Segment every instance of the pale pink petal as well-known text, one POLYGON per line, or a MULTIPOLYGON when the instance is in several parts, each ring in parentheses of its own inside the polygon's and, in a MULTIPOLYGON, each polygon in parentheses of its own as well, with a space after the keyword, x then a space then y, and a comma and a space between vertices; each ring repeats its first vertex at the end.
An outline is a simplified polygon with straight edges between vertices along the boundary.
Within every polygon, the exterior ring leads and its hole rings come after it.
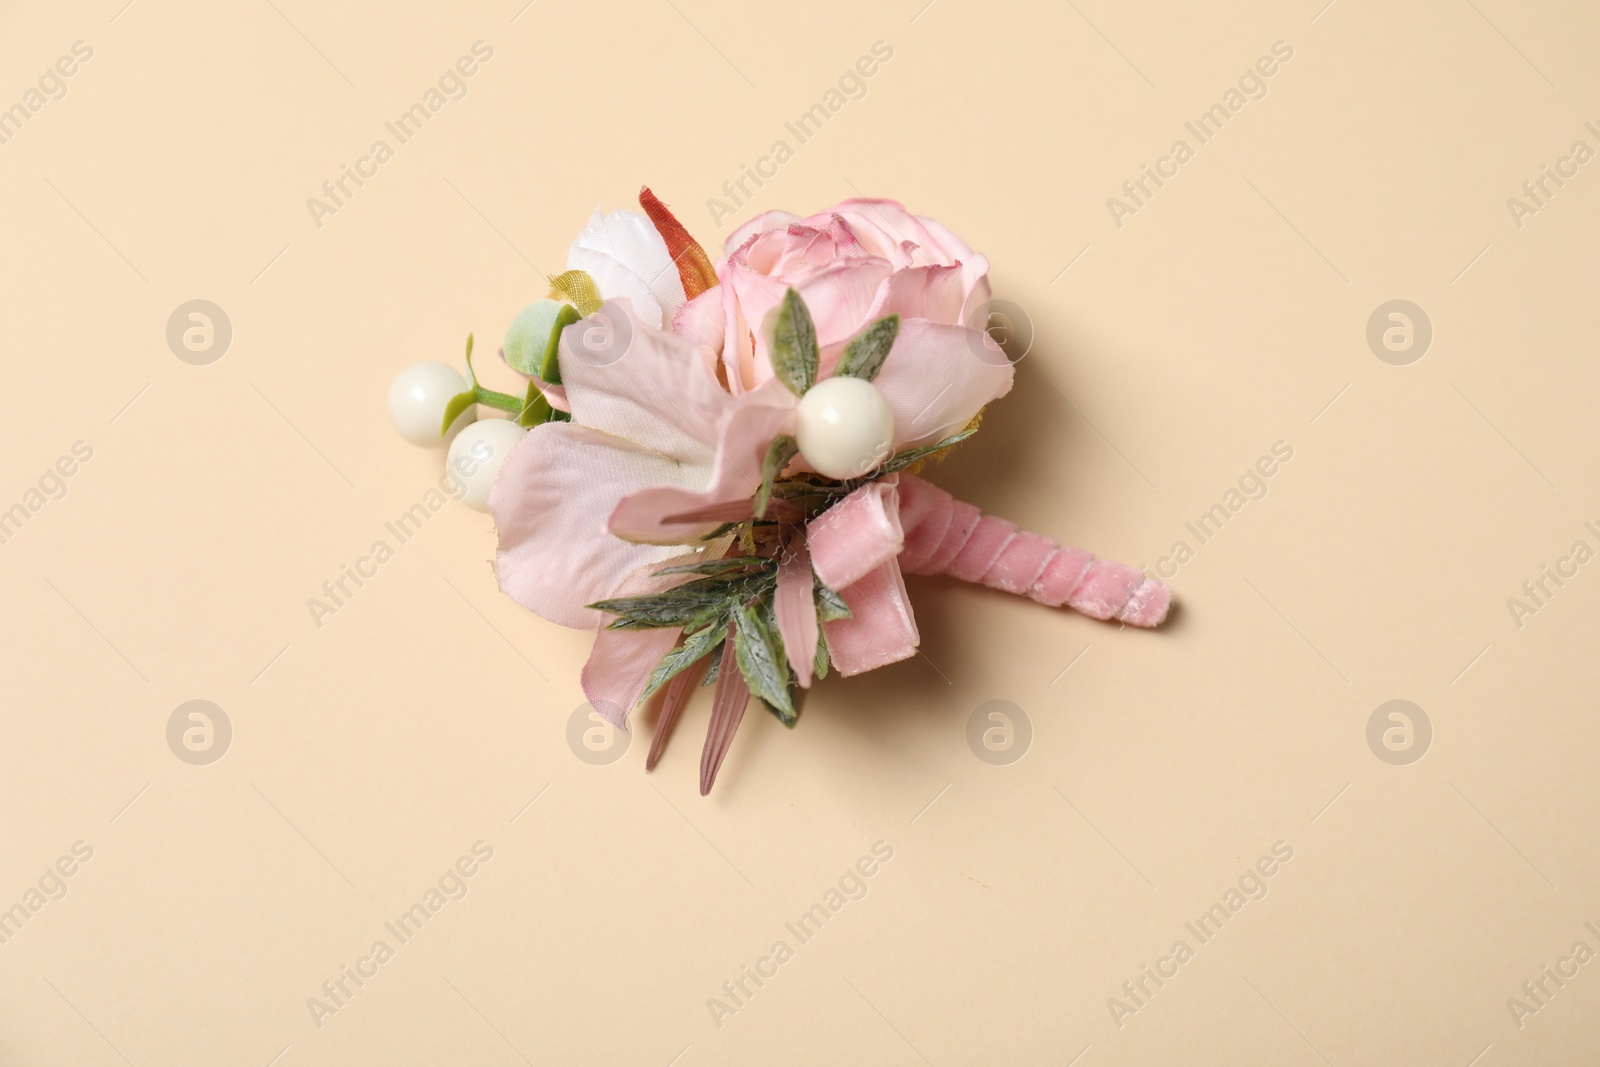
POLYGON ((768 230, 783 228, 799 217, 789 212, 780 210, 769 210, 743 223, 732 232, 724 242, 724 254, 729 255, 754 236, 768 230))
POLYGON ((681 631, 677 628, 631 629, 611 630, 603 627, 597 631, 594 645, 581 673, 581 682, 586 698, 595 711, 619 729, 625 728, 628 715, 642 693, 653 670, 676 643, 681 631))
POLYGON ((779 561, 774 604, 774 612, 778 630, 783 640, 788 660, 802 688, 810 688, 814 668, 819 630, 814 593, 813 569, 805 537, 794 537, 788 543, 788 553, 779 561))
POLYGON ((989 263, 984 256, 975 254, 971 259, 961 261, 962 278, 964 294, 961 318, 953 321, 982 330, 987 330, 992 293, 988 277, 989 263))
POLYGON ((721 284, 711 287, 682 305, 673 319, 671 331, 694 345, 709 376, 715 379, 725 338, 725 309, 721 284))
POLYGON ((605 520, 620 497, 642 485, 670 483, 688 478, 697 484, 705 475, 629 443, 572 422, 549 422, 533 428, 508 454, 490 493, 489 505, 498 531, 497 574, 502 591, 551 622, 578 628, 594 628, 601 616, 585 605, 609 597, 631 572, 682 553, 682 548, 632 544, 604 534, 605 520))
POLYGON ((888 262, 874 257, 844 260, 824 269, 791 277, 766 276, 735 261, 730 263, 724 284, 732 287, 744 318, 754 333, 753 385, 759 385, 773 375, 764 327, 769 314, 778 306, 789 288, 796 288, 812 317, 820 348, 848 340, 867 324, 879 290, 892 271, 888 262))
POLYGON ((695 688, 695 684, 701 673, 697 667, 691 667, 675 675, 666 685, 650 749, 647 756, 645 768, 647 772, 652 770, 658 761, 670 736, 695 688))
POLYGON ((559 348, 561 375, 575 422, 635 442, 685 465, 709 468, 713 452, 714 430, 734 407, 734 400, 706 371, 692 341, 642 323, 626 302, 607 301, 596 313, 565 328, 559 348))
POLYGON ((700 795, 705 796, 709 794, 748 704, 751 695, 746 681, 736 664, 735 641, 736 624, 730 623, 713 698, 713 704, 700 766, 700 795))
POLYGON ((862 485, 808 524, 806 533, 811 555, 811 567, 829 589, 840 590, 853 584, 889 560, 898 556, 905 543, 900 517, 896 475, 862 485))
POLYGON ((766 449, 774 437, 794 432, 795 398, 775 379, 758 392, 745 395, 719 431, 709 483, 692 486, 669 480, 623 496, 610 515, 606 528, 619 539, 660 544, 681 544, 702 536, 719 524, 715 521, 695 521, 684 517, 714 506, 750 500, 760 486, 766 449))
POLYGON ((875 381, 894 414, 896 451, 933 443, 963 429, 986 404, 1009 392, 1015 371, 992 338, 982 331, 920 319, 905 319, 901 324, 897 340, 875 381))
POLYGON ((927 216, 915 216, 927 234, 931 243, 951 262, 959 261, 966 262, 971 261, 975 256, 974 250, 965 241, 950 230, 943 224, 927 216))
POLYGON ((567 399, 564 385, 546 383, 536 374, 529 375, 532 383, 539 388, 554 409, 570 413, 570 403, 567 399))
POLYGON ((825 211, 801 220, 803 226, 827 227, 829 218, 836 216, 844 220, 855 235, 872 254, 906 266, 921 266, 950 263, 955 258, 946 255, 940 245, 938 236, 925 227, 921 218, 910 213, 897 201, 873 198, 858 198, 845 201, 825 211))
POLYGON ((777 274, 788 276, 805 274, 830 266, 835 260, 835 244, 828 232, 792 223, 786 232, 787 239, 783 246, 783 252, 778 261, 769 268, 764 266, 759 268, 777 274))
MULTIPOLYGON (((595 711, 619 728, 625 728, 627 717, 639 699, 654 669, 677 642, 682 629, 674 627, 643 629, 608 629, 611 615, 601 615, 595 641, 581 674, 581 683, 588 701, 595 711)), ((667 560, 637 569, 625 577, 612 592, 612 596, 635 596, 661 592, 692 579, 692 574, 661 575, 655 572, 668 567, 696 562, 701 555, 680 552, 667 560)))
POLYGON ((853 614, 848 618, 833 620, 823 624, 831 660, 845 677, 858 674, 914 655, 920 639, 898 564, 891 559, 848 588, 839 591, 853 614))
MULTIPOLYGON (((724 338, 721 354, 724 376, 730 392, 738 397, 752 387, 753 378, 754 340, 751 327, 745 317, 733 286, 724 281, 717 288, 722 294, 724 313, 724 338)), ((724 264, 721 274, 726 279, 732 268, 724 264)))
POLYGON ((895 272, 880 287, 867 317, 869 321, 896 313, 903 319, 918 318, 953 324, 959 323, 968 297, 962 264, 910 268, 895 272))

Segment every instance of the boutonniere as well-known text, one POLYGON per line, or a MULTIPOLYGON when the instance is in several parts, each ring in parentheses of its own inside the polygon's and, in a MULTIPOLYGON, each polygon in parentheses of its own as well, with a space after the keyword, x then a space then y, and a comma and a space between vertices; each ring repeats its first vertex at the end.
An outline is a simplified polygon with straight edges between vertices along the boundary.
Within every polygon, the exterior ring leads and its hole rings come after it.
POLYGON ((752 697, 788 726, 798 721, 800 694, 831 672, 851 676, 910 657, 920 640, 902 574, 943 574, 1128 625, 1155 627, 1166 617, 1171 591, 1134 568, 1100 560, 956 500, 918 473, 977 432, 986 406, 1011 390, 1015 369, 989 333, 988 262, 946 227, 888 200, 853 199, 808 217, 768 211, 735 229, 715 263, 648 188, 640 195, 644 213, 597 211, 569 249, 566 271, 551 279, 551 294, 519 312, 500 354, 528 383, 520 395, 484 389, 472 371, 469 339, 466 377, 439 363, 402 371, 389 396, 396 427, 413 442, 451 440, 447 472, 460 480, 466 501, 491 511, 498 531, 497 573, 503 592, 550 621, 596 634, 581 683, 592 708, 619 728, 642 700, 661 700, 646 770, 653 768, 694 690, 710 685, 712 712, 701 763, 701 793, 708 793, 752 697), (479 407, 502 410, 506 417, 474 420, 479 407))

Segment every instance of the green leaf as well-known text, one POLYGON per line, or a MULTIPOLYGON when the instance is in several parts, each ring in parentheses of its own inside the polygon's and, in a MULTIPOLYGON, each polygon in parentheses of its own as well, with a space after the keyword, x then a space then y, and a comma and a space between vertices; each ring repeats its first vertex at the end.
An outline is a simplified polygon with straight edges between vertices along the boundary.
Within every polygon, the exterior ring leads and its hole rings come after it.
POLYGON ((819 630, 817 648, 813 671, 816 680, 820 680, 826 677, 831 663, 830 656, 827 646, 825 637, 819 630))
POLYGON ((529 376, 540 374, 550 338, 562 305, 551 298, 533 302, 522 309, 508 327, 503 344, 505 362, 516 371, 529 376))
POLYGON ((461 414, 477 402, 478 392, 476 386, 456 395, 448 402, 444 411, 440 434, 442 438, 461 414))
POLYGON ((900 324, 899 315, 891 314, 870 324, 847 344, 836 365, 833 375, 855 377, 870 381, 876 376, 888 355, 897 336, 900 324))
POLYGON ((693 631, 736 609, 739 605, 775 585, 775 573, 766 571, 753 574, 738 573, 701 578, 658 593, 599 601, 587 606, 618 616, 609 629, 631 629, 681 627, 693 631))
POLYGON ((815 383, 818 370, 819 354, 814 324, 809 312, 797 291, 790 287, 776 311, 771 335, 770 358, 775 373, 793 393, 801 396, 815 383))
POLYGON ((819 623, 851 617, 852 612, 840 594, 829 588, 817 580, 814 585, 815 598, 819 623))
POLYGON ((789 671, 781 637, 772 623, 770 601, 740 608, 735 639, 735 649, 737 665, 752 692, 766 703, 787 724, 794 720, 795 712, 789 685, 789 671))
POLYGON ((555 412, 548 400, 536 384, 530 381, 522 409, 517 416, 518 424, 525 427, 537 426, 549 420, 555 412))
POLYGON ((710 653, 710 664, 700 684, 703 687, 714 685, 720 673, 725 640, 717 645, 710 653))
POLYGON ((758 556, 740 556, 736 557, 725 557, 700 563, 664 568, 653 573, 658 576, 664 576, 680 574, 693 574, 714 575, 729 571, 751 567, 769 567, 774 563, 770 558, 758 556))
POLYGON ((725 610, 729 600, 737 597, 739 591, 728 582, 706 587, 701 581, 688 583, 660 593, 594 602, 589 607, 618 616, 609 628, 624 629, 675 627, 694 629, 710 622, 725 610))
POLYGON ((561 379, 558 355, 561 335, 566 327, 580 320, 582 316, 577 308, 569 304, 563 304, 558 311, 552 327, 539 365, 538 376, 547 384, 561 384, 561 379))
POLYGON ((762 481, 753 501, 754 514, 757 519, 764 519, 771 499, 774 481, 778 475, 798 451, 798 444, 792 436, 780 435, 770 442, 763 461, 762 481))
POLYGON ((962 431, 933 444, 899 453, 891 457, 875 471, 875 475, 882 475, 903 469, 919 460, 951 447, 965 440, 977 432, 977 427, 970 427, 962 431))
POLYGON ((704 658, 712 649, 721 645, 727 633, 727 622, 724 620, 687 636, 682 644, 667 654, 653 671, 646 687, 639 698, 641 702, 678 674, 704 658))

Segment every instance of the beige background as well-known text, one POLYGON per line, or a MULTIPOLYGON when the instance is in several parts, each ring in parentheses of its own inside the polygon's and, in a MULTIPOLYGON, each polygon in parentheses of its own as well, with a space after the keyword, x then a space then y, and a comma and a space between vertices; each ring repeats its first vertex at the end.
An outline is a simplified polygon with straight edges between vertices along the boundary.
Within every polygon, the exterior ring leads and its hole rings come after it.
POLYGON ((0 908, 18 902, 78 840, 94 854, 0 951, 0 1064, 1078 1064, 1591 1064, 1600 1053, 1600 962, 1587 965, 1519 1028, 1506 1002, 1600 926, 1594 656, 1600 565, 1586 565, 1518 628, 1506 602, 1581 539, 1598 549, 1594 267, 1600 184, 1590 163, 1519 229, 1505 203, 1599 120, 1592 10, 1494 0, 1160 5, 923 2, 756 5, 715 0, 407 6, 101 0, 3 8, 0 107, 15 102, 80 39, 94 55, 0 152, 5 353, 0 508, 17 503, 78 440, 94 455, 0 550, 0 665, 5 687, 0 908), (739 213, 885 194, 944 221, 992 258, 996 293, 1022 307, 1038 332, 1014 390, 936 480, 991 511, 1129 563, 1151 566, 1279 440, 1294 457, 1173 579, 1183 610, 1162 633, 1132 632, 940 579, 912 581, 925 655, 868 677, 822 684, 793 733, 752 712, 708 801, 695 790, 705 702, 693 708, 656 773, 643 775, 647 728, 618 763, 591 767, 565 741, 587 637, 548 625, 496 593, 489 519, 451 504, 319 630, 305 605, 438 478, 440 458, 397 440, 382 409, 389 378, 419 358, 456 360, 468 329, 493 342, 596 205, 627 206, 647 181, 710 247, 722 237, 705 206, 880 39, 894 57, 739 213), (1294 49, 1267 87, 1120 229, 1105 204, 1279 40, 1294 49), (319 229, 305 204, 480 39, 494 54, 453 101, 319 229), (479 840, 494 859, 320 1029, 306 1005, 479 840), (201 297, 226 309, 235 337, 220 362, 180 363, 163 335, 174 307, 201 297), (1420 362, 1394 367, 1367 348, 1368 315, 1396 297, 1425 308, 1435 339, 1420 362), (191 767, 167 748, 167 718, 191 698, 222 706, 235 733, 221 761, 191 767), (1019 763, 982 763, 964 740, 973 709, 1000 698, 1024 709, 1034 740, 1019 763), (1368 716, 1396 697, 1416 702, 1433 726, 1425 758, 1394 767, 1367 747, 1368 716), (1279 840, 1294 855, 1208 945, 1184 930, 1279 840), (894 856, 809 944, 784 930, 880 840, 894 856), (1182 937, 1195 956, 1120 1028, 1106 1002, 1182 937), (719 1029, 706 1002, 783 938, 796 954, 719 1029))

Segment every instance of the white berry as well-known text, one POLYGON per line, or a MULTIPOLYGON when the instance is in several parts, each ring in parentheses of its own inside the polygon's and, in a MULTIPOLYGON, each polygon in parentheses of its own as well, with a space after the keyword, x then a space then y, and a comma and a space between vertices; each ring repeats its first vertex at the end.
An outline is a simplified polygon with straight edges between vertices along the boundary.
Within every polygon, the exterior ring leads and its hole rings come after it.
POLYGON ((881 391, 868 380, 840 375, 817 383, 800 398, 797 411, 797 441, 802 457, 818 473, 840 480, 867 476, 888 457, 892 446, 894 426, 893 414, 881 391))
POLYGON ((458 432, 449 449, 446 462, 448 472, 462 487, 461 500, 474 510, 487 511, 490 490, 508 453, 528 432, 513 420, 491 418, 478 421, 458 432))
MULTIPOLYGON (((401 436, 411 444, 427 447, 442 445, 447 438, 440 433, 445 409, 452 397, 467 390, 469 386, 461 374, 446 364, 434 361, 416 363, 402 371, 394 379, 388 394, 388 412, 394 426, 401 436)), ((475 408, 471 404, 451 426, 453 433, 476 418, 475 408)))

